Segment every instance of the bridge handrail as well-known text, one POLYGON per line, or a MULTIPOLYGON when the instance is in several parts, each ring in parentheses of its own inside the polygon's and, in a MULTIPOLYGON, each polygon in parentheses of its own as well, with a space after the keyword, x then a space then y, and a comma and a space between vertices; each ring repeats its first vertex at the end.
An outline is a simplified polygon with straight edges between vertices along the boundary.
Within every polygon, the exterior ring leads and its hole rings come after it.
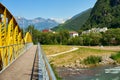
MULTIPOLYGON (((43 61, 42 59, 43 63, 42 65, 43 65, 42 73, 43 71, 43 80, 57 80, 53 71, 49 63, 47 57, 46 59, 46 55, 45 55, 41 46, 39 42, 38 45, 38 54, 39 58, 38 56, 39 60, 39 69, 40 71, 40 65, 41 67, 40 63, 41 63, 40 61, 42 57, 43 61), (45 68, 44 69, 44 67, 45 67, 45 68), (45 78, 44 79, 44 77, 45 77, 45 78)), ((39 80, 41 80, 41 77, 40 79, 41 75, 39 74, 39 80)), ((40 73, 41 71, 38 72, 40 73)))
MULTIPOLYGON (((19 44, 13 44, 6 46, 0 46, 0 48, 10 47, 11 46, 20 45, 25 44, 23 43, 19 44)), ((31 43, 24 43, 26 44, 30 44, 31 43)), ((32 42, 32 44, 33 44, 33 43, 32 42)))
POLYGON ((9 64, 11 64, 20 56, 30 48, 33 44, 34 43, 24 43, 26 44, 20 43, 22 44, 14 44, 6 46, 0 46, 0 50, 3 51, 4 58, 3 56, 4 60, 5 58, 5 54, 4 54, 6 51, 7 50, 8 57, 7 61, 8 59, 8 63, 5 67, 5 63, 3 62, 2 61, 3 68, 2 66, 2 70, 0 70, 0 74, 1 73, 9 66, 11 65, 9 64), (13 56, 12 59, 13 57, 12 61, 10 61, 10 48, 12 48, 12 53, 11 54, 13 54, 13 56), (19 49, 17 50, 15 50, 15 47, 19 47, 19 49), (5 50, 4 51, 4 49, 5 49, 5 50), (16 53, 17 53, 17 54, 16 55, 16 53))

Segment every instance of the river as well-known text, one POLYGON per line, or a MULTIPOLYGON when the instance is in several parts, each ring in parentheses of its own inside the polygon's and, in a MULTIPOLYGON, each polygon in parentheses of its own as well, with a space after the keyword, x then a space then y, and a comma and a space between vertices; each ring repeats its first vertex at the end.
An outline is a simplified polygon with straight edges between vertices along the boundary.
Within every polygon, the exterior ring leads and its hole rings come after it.
POLYGON ((108 65, 104 66, 102 66, 87 68, 81 68, 83 69, 78 68, 74 69, 73 68, 69 68, 61 67, 60 69, 60 67, 56 69, 58 73, 58 74, 62 79, 63 80, 120 80, 120 66, 108 65))

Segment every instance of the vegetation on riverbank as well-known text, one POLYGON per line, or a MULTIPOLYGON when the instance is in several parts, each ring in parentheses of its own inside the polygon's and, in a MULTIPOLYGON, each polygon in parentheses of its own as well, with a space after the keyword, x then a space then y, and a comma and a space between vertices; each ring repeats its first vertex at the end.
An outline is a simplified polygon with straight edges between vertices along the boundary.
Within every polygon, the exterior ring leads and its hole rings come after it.
POLYGON ((60 51, 63 52, 62 48, 63 49, 66 51, 72 49, 72 47, 75 47, 80 48, 78 50, 67 53, 53 57, 48 57, 49 59, 50 63, 54 65, 56 67, 74 67, 72 68, 79 67, 89 67, 85 65, 87 64, 82 63, 84 60, 85 59, 90 56, 98 56, 102 58, 102 61, 100 63, 104 65, 105 64, 107 64, 112 63, 108 60, 111 58, 109 58, 111 54, 114 54, 120 50, 120 47, 116 46, 117 47, 113 46, 115 47, 112 46, 111 48, 109 47, 97 47, 99 46, 95 47, 89 47, 85 46, 87 47, 83 46, 85 47, 77 46, 67 46, 63 45, 65 46, 60 45, 62 46, 57 45, 53 46, 55 45, 44 45, 43 48, 44 50, 47 55, 48 56, 50 55, 57 54, 57 52, 54 52, 54 49, 59 53, 60 51), (52 50, 53 52, 52 54, 51 54, 52 50), (58 47, 56 48, 53 47, 58 47), (61 47, 66 47, 64 48, 61 47))
POLYGON ((117 52, 117 54, 113 54, 109 57, 112 58, 114 60, 116 60, 119 64, 120 62, 120 52, 117 52))
POLYGON ((73 46, 57 45, 42 45, 42 47, 48 58, 51 65, 56 76, 57 80, 62 80, 59 74, 58 75, 59 71, 58 73, 57 68, 61 67, 72 68, 86 68, 98 65, 101 64, 99 65, 103 65, 111 63, 109 60, 112 53, 112 55, 114 55, 119 52, 120 48, 119 46, 106 46, 102 47, 96 46, 97 47, 93 46, 73 46), (53 57, 49 57, 49 55, 52 55, 62 52, 69 50, 70 50, 74 47, 80 48, 75 51, 70 52, 60 55, 53 57))
POLYGON ((97 64, 102 61, 102 57, 98 56, 91 56, 93 55, 89 56, 83 60, 84 64, 88 65, 91 64, 97 64))

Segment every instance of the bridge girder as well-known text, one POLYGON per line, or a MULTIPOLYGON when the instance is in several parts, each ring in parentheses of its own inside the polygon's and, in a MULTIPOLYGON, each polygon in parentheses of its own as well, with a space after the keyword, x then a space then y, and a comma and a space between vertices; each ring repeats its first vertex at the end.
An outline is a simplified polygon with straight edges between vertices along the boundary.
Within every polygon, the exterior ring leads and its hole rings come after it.
POLYGON ((13 55, 14 50, 16 52, 23 47, 24 43, 32 42, 32 38, 29 32, 26 33, 25 38, 23 36, 22 31, 19 26, 13 15, 9 12, 7 8, 0 3, 0 70, 5 67, 11 62, 13 61, 13 59, 17 58, 18 54, 19 55, 18 53, 14 54, 13 55), (13 45, 17 45, 15 46, 13 47, 13 45), (1 47, 5 46, 4 47, 4 48, 1 47), (10 46, 11 44, 12 46, 10 46), (17 46, 18 45, 20 46, 17 46))

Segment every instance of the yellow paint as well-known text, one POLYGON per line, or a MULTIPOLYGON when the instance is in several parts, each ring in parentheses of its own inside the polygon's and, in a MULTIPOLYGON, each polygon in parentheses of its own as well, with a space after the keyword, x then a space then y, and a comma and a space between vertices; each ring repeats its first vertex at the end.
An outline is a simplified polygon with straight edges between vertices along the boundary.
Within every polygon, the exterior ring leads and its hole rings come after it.
POLYGON ((30 33, 31 32, 27 32, 25 38, 24 37, 25 43, 29 43, 32 42, 32 37, 30 33))
POLYGON ((26 43, 31 43, 32 41, 32 37, 30 33, 28 31, 25 36, 25 38, 22 33, 22 32, 19 27, 19 26, 16 21, 14 17, 6 8, 7 7, 4 7, 0 2, 0 14, 3 16, 1 17, 2 19, 0 22, 0 70, 1 70, 7 66, 9 64, 16 58, 20 55, 20 52, 24 47, 26 43))

